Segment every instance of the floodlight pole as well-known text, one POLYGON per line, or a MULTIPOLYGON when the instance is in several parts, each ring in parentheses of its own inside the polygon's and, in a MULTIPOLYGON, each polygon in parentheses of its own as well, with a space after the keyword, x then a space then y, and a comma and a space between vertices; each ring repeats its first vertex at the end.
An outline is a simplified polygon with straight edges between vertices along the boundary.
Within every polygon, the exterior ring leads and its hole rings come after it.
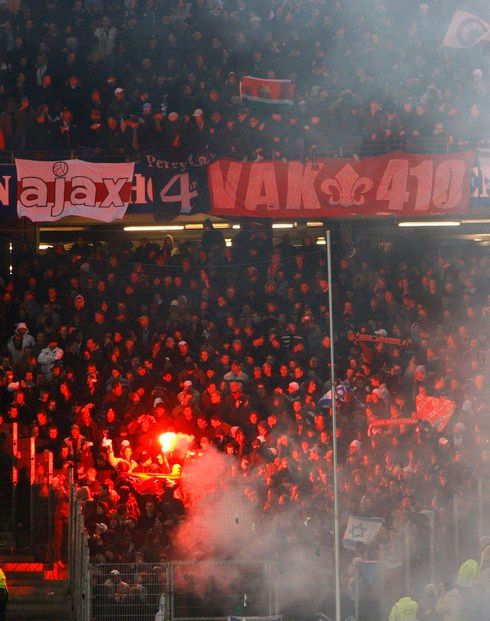
POLYGON ((331 392, 332 414, 332 433, 333 455, 333 475, 334 497, 334 555, 335 577, 335 602, 336 612, 335 617, 336 621, 341 621, 340 571, 340 526, 339 513, 338 490, 337 461, 338 463, 337 438, 337 417, 336 398, 335 375, 334 344, 333 309, 332 276, 331 243, 330 229, 326 231, 327 253, 328 294, 329 312, 330 353, 331 373, 331 392))

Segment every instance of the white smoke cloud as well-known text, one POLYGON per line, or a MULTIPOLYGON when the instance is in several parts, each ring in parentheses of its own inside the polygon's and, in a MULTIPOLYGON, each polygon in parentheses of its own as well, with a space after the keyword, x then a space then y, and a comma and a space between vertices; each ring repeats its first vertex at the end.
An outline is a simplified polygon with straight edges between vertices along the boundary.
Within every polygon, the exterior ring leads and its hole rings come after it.
MULTIPOLYGON (((217 587, 229 591, 232 585, 250 585, 250 571, 260 567, 261 580, 270 596, 272 610, 276 600, 281 611, 307 603, 309 608, 320 610, 333 581, 333 557, 326 511, 323 520, 317 515, 310 516, 309 507, 299 503, 284 503, 279 511, 275 508, 268 513, 262 507, 268 494, 262 478, 237 476, 239 465, 235 457, 231 457, 211 449, 201 458, 187 463, 184 469, 184 499, 188 514, 176 533, 175 543, 179 557, 193 560, 220 559, 235 562, 219 566, 218 562, 213 572, 213 580, 217 587)), ((197 564, 189 566, 176 582, 192 583, 194 592, 204 592, 209 585, 209 567, 201 567, 197 564)))

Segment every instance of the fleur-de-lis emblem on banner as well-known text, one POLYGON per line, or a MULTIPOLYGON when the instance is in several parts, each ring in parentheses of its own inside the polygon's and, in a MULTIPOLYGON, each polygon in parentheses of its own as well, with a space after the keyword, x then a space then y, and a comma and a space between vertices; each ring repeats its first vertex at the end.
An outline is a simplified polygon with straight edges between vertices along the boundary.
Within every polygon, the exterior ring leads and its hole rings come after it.
POLYGON ((328 201, 330 205, 339 205, 343 207, 348 207, 353 205, 358 206, 365 203, 365 198, 363 195, 371 190, 373 186, 373 181, 367 177, 361 177, 357 172, 350 164, 346 164, 335 176, 335 178, 330 178, 323 181, 320 187, 322 192, 326 195, 330 197, 328 201))

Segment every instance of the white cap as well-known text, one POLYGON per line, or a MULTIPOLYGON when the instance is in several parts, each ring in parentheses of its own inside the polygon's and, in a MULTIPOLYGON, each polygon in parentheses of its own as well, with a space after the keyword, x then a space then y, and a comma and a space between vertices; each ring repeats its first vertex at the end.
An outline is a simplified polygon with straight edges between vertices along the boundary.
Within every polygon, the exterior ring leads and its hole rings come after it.
POLYGON ((203 116, 203 110, 199 108, 198 108, 194 111, 193 116, 196 117, 203 116))

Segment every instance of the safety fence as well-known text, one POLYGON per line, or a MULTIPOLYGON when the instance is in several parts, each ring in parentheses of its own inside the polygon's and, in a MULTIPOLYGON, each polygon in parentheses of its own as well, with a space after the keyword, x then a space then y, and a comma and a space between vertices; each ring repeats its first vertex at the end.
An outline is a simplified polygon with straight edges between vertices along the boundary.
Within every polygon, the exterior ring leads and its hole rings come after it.
MULTIPOLYGON (((364 140, 359 137, 348 138, 336 145, 321 143, 314 145, 299 145, 291 159, 313 160, 319 157, 332 157, 373 156, 398 151, 417 153, 437 154, 463 151, 486 146, 482 143, 478 144, 467 142, 456 143, 447 136, 411 136, 388 140, 364 140)), ((119 149, 115 150, 85 148, 68 150, 52 149, 44 151, 27 151, 20 153, 6 151, 0 152, 0 164, 14 164, 15 157, 19 157, 39 160, 78 159, 100 162, 115 162, 140 161, 141 153, 136 149, 119 149)), ((266 160, 282 159, 285 155, 272 148, 265 148, 260 156, 266 160)), ((161 149, 171 157, 172 149, 161 149)), ((220 156, 225 157, 230 154, 220 153, 220 156)))
POLYGON ((12 488, 11 509, 11 520, 12 530, 18 547, 24 547, 28 545, 31 551, 49 560, 54 560, 54 529, 57 499, 55 488, 57 481, 54 475, 53 462, 53 452, 45 450, 40 450, 36 437, 19 437, 18 428, 18 423, 14 422, 11 426, 11 431, 9 442, 12 462, 11 477, 12 488))
MULTIPOLYGON (((345 572, 350 578, 349 584, 343 584, 343 591, 347 590, 349 594, 343 605, 343 611, 352 610, 354 620, 363 619, 362 610, 369 609, 374 614, 370 618, 387 619, 392 605, 401 597, 407 595, 421 595, 428 584, 438 585, 446 580, 454 580, 461 564, 470 558, 479 559, 482 546, 482 536, 490 534, 490 479, 480 477, 467 486, 453 490, 443 502, 435 497, 430 507, 419 511, 398 512, 399 523, 391 525, 377 558, 363 559, 357 558, 345 572)), ((344 562, 347 555, 342 551, 344 562)))
MULTIPOLYGON (((88 539, 83 518, 83 501, 77 498, 77 485, 69 480, 73 473, 53 470, 53 455, 48 451, 38 451, 37 438, 18 438, 15 422, 10 435, 10 450, 12 458, 12 522, 23 545, 47 560, 68 560, 71 598, 75 621, 105 621, 111 619, 154 619, 158 611, 162 618, 180 621, 187 619, 211 619, 229 616, 263 616, 281 612, 281 568, 269 562, 206 561, 119 565, 90 565, 88 539), (111 583, 111 571, 117 570, 122 583, 119 594, 111 583)), ((456 485, 435 496, 431 504, 423 510, 399 510, 396 524, 390 524, 387 539, 374 563, 361 568, 363 572, 350 585, 348 579, 343 580, 342 589, 347 603, 344 609, 369 597, 375 598, 381 614, 385 615, 393 603, 403 594, 420 592, 427 583, 437 584, 442 580, 455 575, 460 564, 469 558, 479 558, 481 537, 490 534, 490 479, 483 476, 475 477, 469 485, 456 485)), ((342 549, 343 576, 353 556, 342 549)))
POLYGON ((92 621, 92 598, 90 564, 90 554, 88 544, 88 536, 85 529, 83 510, 83 502, 77 497, 77 487, 74 481, 73 468, 69 472, 69 513, 67 527, 67 552, 70 602, 72 614, 72 621, 92 621))
POLYGON ((179 621, 190 619, 208 620, 233 616, 268 616, 275 613, 274 580, 270 564, 266 562, 208 561, 186 562, 188 561, 153 564, 140 562, 129 564, 102 564, 90 566, 92 597, 91 613, 94 621, 166 620, 179 621))

